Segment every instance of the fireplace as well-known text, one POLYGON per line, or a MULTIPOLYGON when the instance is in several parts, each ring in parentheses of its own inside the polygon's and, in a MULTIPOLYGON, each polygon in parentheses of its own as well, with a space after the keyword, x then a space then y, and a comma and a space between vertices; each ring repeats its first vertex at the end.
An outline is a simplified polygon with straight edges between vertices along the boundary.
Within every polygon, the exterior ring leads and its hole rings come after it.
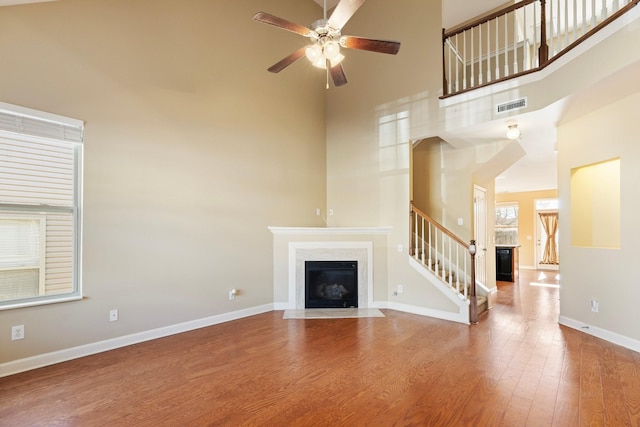
POLYGON ((358 308, 358 261, 305 261, 305 308, 358 308))

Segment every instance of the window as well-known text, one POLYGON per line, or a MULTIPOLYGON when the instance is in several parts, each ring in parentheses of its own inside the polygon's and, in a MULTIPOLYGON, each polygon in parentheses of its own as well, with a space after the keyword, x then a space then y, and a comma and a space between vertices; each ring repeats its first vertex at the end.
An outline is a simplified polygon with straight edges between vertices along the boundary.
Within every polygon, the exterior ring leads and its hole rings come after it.
POLYGON ((5 309, 80 298, 80 253, 82 137, 83 125, 80 121, 0 103, 0 309, 5 309))
POLYGON ((495 213, 495 245, 518 245, 518 203, 502 203, 500 204, 496 204, 495 213))

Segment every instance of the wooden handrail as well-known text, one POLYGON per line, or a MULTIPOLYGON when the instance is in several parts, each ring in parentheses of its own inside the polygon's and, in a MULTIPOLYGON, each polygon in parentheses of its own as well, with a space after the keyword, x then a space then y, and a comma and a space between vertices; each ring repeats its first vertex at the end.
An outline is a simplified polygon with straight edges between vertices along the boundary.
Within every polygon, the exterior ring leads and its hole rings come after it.
POLYGON ((459 244, 463 246, 467 246, 468 248, 469 243, 465 241, 443 226, 428 215, 417 208, 411 202, 411 212, 414 212, 421 216, 431 223, 443 233, 459 244))
POLYGON ((464 32, 470 29, 501 16, 540 0, 523 0, 518 2, 499 10, 489 14, 483 15, 475 19, 469 23, 463 26, 459 27, 454 27, 453 29, 446 31, 443 30, 443 40, 464 32))

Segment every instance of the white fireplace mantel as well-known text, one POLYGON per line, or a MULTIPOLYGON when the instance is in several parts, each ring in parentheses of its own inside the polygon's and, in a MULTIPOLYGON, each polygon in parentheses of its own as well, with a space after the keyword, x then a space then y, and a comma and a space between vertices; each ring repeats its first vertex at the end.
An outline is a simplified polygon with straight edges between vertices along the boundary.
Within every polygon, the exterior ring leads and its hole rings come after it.
MULTIPOLYGON (((286 256, 276 257, 276 270, 286 272, 286 276, 278 276, 287 282, 275 279, 274 287, 277 283, 286 284, 286 293, 280 293, 280 297, 275 305, 277 309, 294 309, 299 310, 305 308, 305 261, 358 261, 358 308, 374 308, 374 241, 377 240, 376 235, 387 234, 392 231, 392 227, 268 227, 274 236, 283 237, 285 246, 278 246, 286 251, 286 256)), ((285 252, 278 252, 284 256, 285 252)))

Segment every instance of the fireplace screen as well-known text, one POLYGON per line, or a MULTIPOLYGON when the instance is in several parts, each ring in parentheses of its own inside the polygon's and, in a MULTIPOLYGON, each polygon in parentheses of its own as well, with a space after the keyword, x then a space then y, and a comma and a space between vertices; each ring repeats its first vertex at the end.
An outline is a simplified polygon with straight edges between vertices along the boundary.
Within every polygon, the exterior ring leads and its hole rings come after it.
POLYGON ((305 308, 358 308, 358 288, 357 261, 305 261, 305 308))

